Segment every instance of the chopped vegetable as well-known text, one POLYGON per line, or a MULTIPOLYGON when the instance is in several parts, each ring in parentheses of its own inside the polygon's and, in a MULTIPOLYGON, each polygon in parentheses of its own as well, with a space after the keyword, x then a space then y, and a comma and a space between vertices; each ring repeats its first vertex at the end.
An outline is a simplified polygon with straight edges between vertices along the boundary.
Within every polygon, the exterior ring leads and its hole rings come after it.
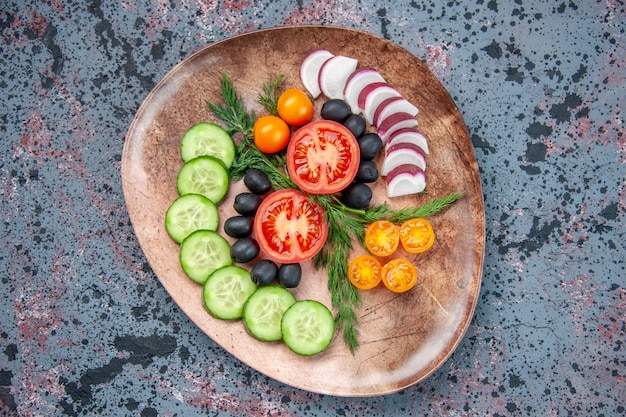
POLYGON ((398 226, 387 220, 378 220, 369 225, 365 234, 365 244, 370 253, 376 256, 383 257, 388 256, 394 253, 398 247, 399 243, 399 230, 398 226))
POLYGON ((332 314, 327 307, 315 300, 301 300, 295 302, 287 309, 283 315, 281 323, 281 330, 284 343, 293 351, 301 355, 308 356, 314 355, 322 352, 329 346, 333 338, 335 325, 332 314))
POLYGON ((373 124, 376 126, 380 126, 383 120, 392 114, 397 113, 407 113, 414 117, 419 113, 419 109, 403 97, 401 96, 393 96, 382 101, 376 109, 373 116, 373 124))
POLYGON ((322 92, 327 98, 334 99, 344 99, 344 94, 343 94, 347 79, 355 71, 359 61, 350 57, 339 55, 337 55, 330 58, 323 63, 319 72, 319 86, 322 92))
POLYGON ((208 278, 203 288, 203 298, 205 306, 210 313, 217 318, 227 320, 235 320, 241 318, 244 306, 249 296, 255 292, 257 288, 252 280, 248 271, 242 267, 230 265, 215 270, 208 278))
POLYGON ((227 192, 229 184, 229 179, 228 172, 222 163, 214 157, 206 156, 200 156, 185 163, 179 171, 176 181, 177 190, 180 196, 187 194, 201 194, 216 204, 223 199, 227 192))
POLYGON ((412 262, 405 258, 396 258, 386 263, 382 269, 382 283, 390 290, 397 293, 402 293, 407 291, 414 287, 418 278, 416 269, 412 262))
POLYGON ((287 149, 287 169, 291 177, 301 190, 315 194, 332 194, 340 191, 349 185, 356 175, 360 153, 357 140, 347 128, 339 123, 328 120, 319 120, 310 123, 297 130, 293 135, 287 149))
POLYGON ((423 192, 426 186, 426 177, 425 173, 420 167, 415 164, 401 164, 390 171, 386 177, 387 191, 387 196, 391 198, 396 197, 423 192))
POLYGON ((400 228, 400 240, 403 247, 408 253, 420 253, 429 250, 433 245, 435 240, 435 236, 433 228, 430 222, 423 218, 415 218, 405 221, 400 228))
POLYGON ((364 110, 364 109, 359 106, 358 99, 360 94, 364 88, 371 84, 380 82, 385 84, 385 80, 379 72, 373 68, 362 68, 352 73, 346 82, 344 89, 344 93, 345 99, 351 108, 352 112, 356 114, 364 110))
POLYGON ((303 60, 301 64, 299 73, 301 81, 314 100, 316 98, 322 93, 319 85, 319 75, 321 67, 329 58, 333 57, 332 53, 326 50, 315 50, 306 56, 303 60))
POLYGON ((224 238, 215 231, 205 230, 197 230, 189 235, 181 242, 179 255, 181 266, 186 275, 194 281, 203 284, 214 271, 228 265, 232 265, 232 260, 230 254, 230 245, 224 238))
POLYGON ((188 235, 197 230, 203 229, 208 230, 217 230, 219 222, 219 215, 216 205, 207 198, 198 194, 187 194, 178 198, 171 204, 166 213, 165 218, 166 229, 171 238, 177 243, 181 243, 188 235))
POLYGON ((230 135, 222 127, 212 123, 202 122, 193 126, 186 131, 182 138, 180 148, 182 160, 186 162, 199 156, 212 156, 218 159, 229 169, 235 159, 235 145, 230 135))
POLYGON ((382 266, 378 259, 370 255, 360 255, 351 261, 348 268, 348 276, 351 283, 357 288, 363 290, 367 290, 376 287, 381 282, 382 274, 382 266))
POLYGON ((424 172, 426 169, 426 160, 423 150, 418 145, 407 143, 399 143, 390 147, 386 147, 385 152, 385 158, 382 165, 381 174, 382 176, 386 176, 394 169, 401 165, 414 165, 418 167, 424 172))
POLYGON ((254 233, 263 252, 267 257, 278 263, 295 263, 310 259, 322 248, 326 240, 328 232, 328 226, 324 219, 324 209, 299 191, 286 189, 271 193, 264 199, 256 214, 254 224, 254 233))
POLYGON ((287 309, 296 302, 295 297, 287 290, 281 287, 275 286, 265 286, 258 289, 249 297, 244 306, 243 313, 243 321, 247 330, 256 338, 262 341, 277 341, 282 339, 281 322, 284 314, 287 309))

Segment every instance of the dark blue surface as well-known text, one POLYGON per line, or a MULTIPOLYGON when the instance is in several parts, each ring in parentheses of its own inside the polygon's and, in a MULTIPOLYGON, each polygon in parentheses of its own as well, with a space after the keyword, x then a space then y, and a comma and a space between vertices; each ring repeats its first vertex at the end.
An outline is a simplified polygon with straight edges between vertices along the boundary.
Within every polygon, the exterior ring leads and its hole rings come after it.
POLYGON ((0 412, 4 415, 155 415, 387 416, 391 415, 468 416, 613 416, 625 414, 626 310, 625 232, 626 190, 626 144, 624 116, 626 101, 626 7, 623 1, 469 1, 431 2, 366 0, 347 4, 337 1, 188 1, 51 2, 4 2, 0 5, 1 181, 2 244, 0 254, 0 412), (389 396, 352 399, 312 394, 278 383, 240 363, 198 330, 175 305, 150 269, 134 235, 122 193, 120 169, 124 137, 137 108, 161 77, 189 54, 217 40, 256 29, 293 24, 326 24, 360 29, 390 39, 423 60, 447 88, 463 114, 475 147, 485 196, 487 240, 483 285, 475 316, 464 340, 448 362, 422 384, 389 396))

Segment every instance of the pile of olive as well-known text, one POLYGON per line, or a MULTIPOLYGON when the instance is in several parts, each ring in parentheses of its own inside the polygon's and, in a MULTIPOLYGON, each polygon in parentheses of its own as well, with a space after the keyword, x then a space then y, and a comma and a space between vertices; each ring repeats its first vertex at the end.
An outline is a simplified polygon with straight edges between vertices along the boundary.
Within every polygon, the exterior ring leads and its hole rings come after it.
POLYGON ((342 203, 351 208, 359 209, 368 208, 372 197, 372 190, 366 183, 372 183, 378 180, 379 176, 377 165, 373 160, 381 149, 383 145, 382 141, 378 134, 374 133, 365 133, 366 129, 366 122, 364 118, 359 115, 352 113, 350 107, 345 101, 338 99, 331 99, 324 103, 320 112, 320 116, 324 119, 341 123, 350 130, 358 141, 361 156, 357 173, 354 182, 344 189, 341 194, 341 199, 342 203))
MULTIPOLYGON (((271 182, 265 173, 258 169, 252 168, 247 171, 244 177, 244 183, 249 191, 238 194, 232 206, 238 214, 227 219, 224 224, 224 232, 228 235, 237 239, 231 246, 231 258, 238 263, 246 263, 251 262, 259 256, 260 250, 258 242, 250 236, 253 230, 254 217, 263 199, 263 195, 271 191, 271 182)), ((294 288, 300 283, 302 272, 300 264, 284 264, 279 267, 272 261, 268 259, 263 259, 256 262, 251 269, 251 276, 254 282, 260 286, 269 285, 277 279, 280 285, 286 288, 294 288)))

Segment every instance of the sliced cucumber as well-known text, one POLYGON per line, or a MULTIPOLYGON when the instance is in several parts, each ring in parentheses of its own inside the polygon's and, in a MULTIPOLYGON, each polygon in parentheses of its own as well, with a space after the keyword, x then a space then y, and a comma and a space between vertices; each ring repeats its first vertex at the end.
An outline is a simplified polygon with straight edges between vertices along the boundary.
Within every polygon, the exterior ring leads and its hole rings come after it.
POLYGON ((193 232, 183 240, 180 246, 180 263, 183 270, 190 279, 203 285, 212 273, 219 268, 232 264, 232 260, 230 256, 230 244, 221 236, 217 232, 209 230, 198 230, 193 232))
POLYGON ((166 229, 171 238, 178 243, 181 243, 188 235, 197 230, 217 230, 219 222, 219 216, 217 208, 215 204, 207 198, 199 194, 187 194, 178 198, 171 204, 166 213, 165 218, 165 223, 166 229))
POLYGON ((317 354, 325 350, 331 342, 334 336, 334 319, 332 314, 326 306, 319 302, 314 300, 300 300, 291 305, 284 313, 281 323, 281 328, 283 340, 288 347, 293 351, 301 355, 308 356, 317 354))
POLYGON ((204 122, 195 125, 188 129, 182 138, 180 148, 182 160, 187 162, 199 156, 212 156, 218 159, 228 168, 230 168, 235 158, 235 146, 230 134, 220 126, 212 123, 204 122))
POLYGON ((228 189, 229 179, 228 172, 223 164, 216 158, 209 156, 200 156, 185 163, 180 170, 178 174, 176 184, 179 195, 184 195, 192 193, 203 195, 216 204, 220 202, 226 194, 228 189))
POLYGON ((243 311, 243 321, 248 331, 256 338, 263 341, 276 341, 282 339, 281 322, 284 313, 296 300, 294 296, 286 289, 278 286, 265 286, 257 289, 247 300, 243 311))
POLYGON ((257 287, 252 280, 249 272, 241 267, 232 265, 220 268, 213 272, 209 277, 204 285, 203 294, 204 303, 209 312, 218 319, 232 320, 241 318, 243 309, 247 299, 256 291, 257 287))

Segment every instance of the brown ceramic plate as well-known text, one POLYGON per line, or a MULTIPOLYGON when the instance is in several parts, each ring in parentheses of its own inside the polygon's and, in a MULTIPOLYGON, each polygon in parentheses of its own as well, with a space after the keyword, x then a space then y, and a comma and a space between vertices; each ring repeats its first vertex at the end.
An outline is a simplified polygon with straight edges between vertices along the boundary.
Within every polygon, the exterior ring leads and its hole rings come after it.
MULTIPOLYGON (((482 276, 485 236, 484 206, 477 164, 466 126, 455 104, 444 87, 422 62, 409 52, 386 40, 363 32, 338 28, 312 26, 280 28, 246 34, 215 43, 195 53, 175 67, 162 79, 141 105, 127 133, 122 162, 123 188, 128 209, 139 242, 156 275, 178 305, 204 332, 227 351, 256 370, 292 386, 319 393, 343 396, 371 396, 395 392, 424 380, 448 358, 458 345, 470 323, 477 300, 482 276), (419 107, 418 121, 429 142, 427 194, 389 200, 382 184, 375 185, 373 203, 387 202, 394 207, 422 204, 432 197, 442 197, 452 192, 465 191, 466 195, 446 211, 431 218, 438 239, 430 252, 412 257, 420 275, 420 283, 407 293, 396 295, 381 286, 362 293, 363 302, 359 311, 360 348, 353 356, 339 332, 327 351, 312 357, 300 357, 281 344, 258 342, 247 333, 241 321, 230 322, 213 319, 203 306, 201 288, 185 276, 179 265, 178 246, 169 237, 164 227, 164 215, 169 205, 177 196, 174 180, 182 164, 179 152, 180 139, 189 126, 202 121, 218 121, 207 108, 206 101, 220 102, 220 78, 227 72, 247 107, 262 115, 263 110, 256 101, 262 85, 280 75, 286 76, 285 86, 302 87, 298 73, 300 62, 308 52, 320 48, 359 59, 359 67, 373 66, 410 101, 419 107)), ((297 299, 316 299, 331 307, 325 269, 317 271, 307 262, 303 281, 294 293, 297 299)), ((222 221, 232 215, 232 201, 243 185, 235 182, 219 208, 222 221)), ((324 99, 316 100, 317 114, 324 99)))

